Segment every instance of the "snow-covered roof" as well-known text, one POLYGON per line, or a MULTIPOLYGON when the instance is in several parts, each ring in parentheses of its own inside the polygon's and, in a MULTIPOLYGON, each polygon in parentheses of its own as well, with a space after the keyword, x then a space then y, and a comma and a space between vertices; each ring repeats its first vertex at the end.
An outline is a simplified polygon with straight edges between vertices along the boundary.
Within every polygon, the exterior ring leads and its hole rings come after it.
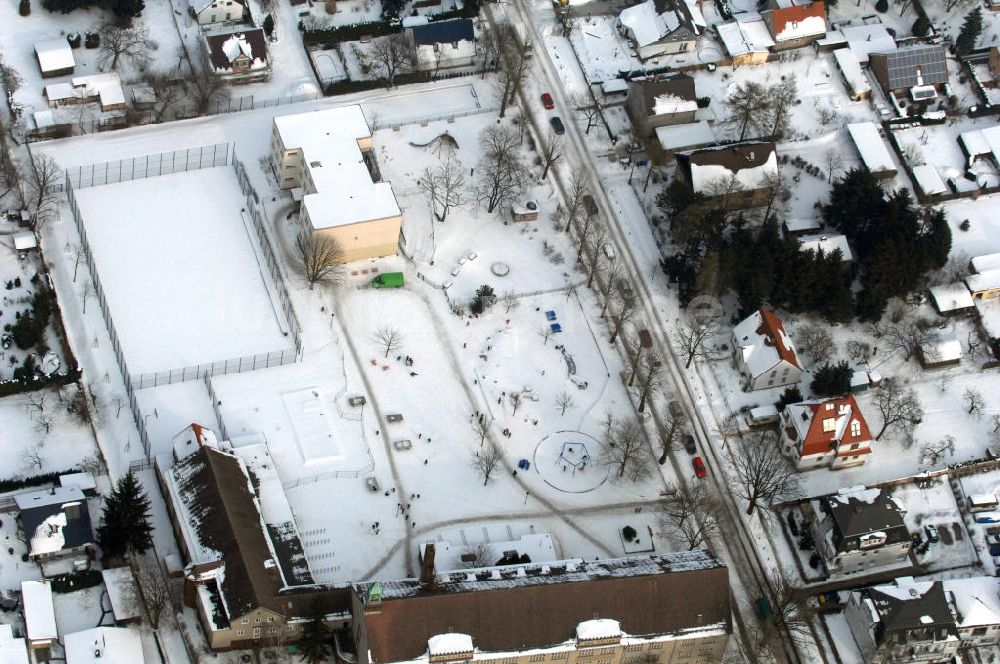
POLYGON ((113 72, 72 78, 73 88, 83 89, 83 96, 88 97, 98 96, 102 106, 122 105, 126 103, 125 94, 118 74, 113 72))
POLYGON ((694 123, 661 126, 654 128, 657 138, 664 149, 669 151, 713 144, 716 140, 715 134, 707 121, 702 120, 694 123))
POLYGON ((50 72, 74 67, 75 63, 71 47, 65 38, 35 42, 34 49, 38 59, 42 72, 50 72))
POLYGON ((674 11, 668 10, 661 14, 656 11, 654 0, 647 0, 643 3, 624 9, 619 15, 619 22, 629 30, 638 47, 649 45, 659 40, 677 29, 680 22, 674 11))
POLYGON ((49 554, 72 549, 89 544, 94 540, 85 496, 78 487, 51 487, 53 488, 16 495, 15 500, 19 510, 22 526, 29 545, 29 551, 31 555, 49 554))
POLYGON ((686 99, 667 93, 654 96, 653 106, 655 115, 684 113, 698 110, 696 100, 686 99))
POLYGON ((961 342, 954 335, 946 335, 938 338, 932 341, 921 344, 921 351, 926 361, 934 363, 954 362, 960 360, 963 355, 961 342))
POLYGON ((687 9, 692 21, 697 31, 701 31, 709 26, 700 7, 697 0, 684 0, 684 4, 687 9))
POLYGON ((969 290, 973 293, 982 292, 996 289, 1000 289, 1000 269, 993 269, 967 276, 964 281, 969 290))
POLYGON ((576 638, 581 641, 606 639, 618 637, 622 635, 621 625, 618 621, 610 619, 593 619, 579 623, 576 629, 576 638))
POLYGON ((13 239, 15 250, 19 251, 23 251, 35 248, 37 247, 37 241, 33 233, 29 231, 14 234, 13 239))
POLYGON ((14 638, 11 625, 7 624, 0 624, 0 664, 29 664, 25 638, 14 638))
POLYGON ((62 487, 75 488, 85 491, 96 489, 96 480, 91 472, 76 472, 59 476, 59 482, 62 487))
POLYGON ((734 16, 733 22, 716 25, 716 30, 725 47, 728 54, 732 57, 753 53, 767 52, 775 43, 763 19, 757 13, 744 13, 734 16))
POLYGON ((1000 624, 1000 581, 995 577, 979 577, 977 578, 967 578, 949 579, 944 581, 945 592, 949 594, 958 613, 956 617, 959 628, 970 628, 1000 624))
POLYGON ((129 621, 141 617, 140 606, 138 600, 138 590, 130 567, 124 566, 115 568, 105 569, 101 573, 107 590, 112 610, 116 621, 129 621))
POLYGON ((831 232, 823 234, 802 236, 800 239, 800 250, 805 251, 823 252, 828 255, 837 250, 841 251, 843 262, 851 262, 853 258, 846 236, 839 233, 831 232))
POLYGON ((847 129, 859 152, 861 159, 868 170, 873 173, 892 171, 896 170, 891 156, 876 126, 873 122, 848 123, 847 129))
POLYGON ((357 141, 370 138, 371 133, 359 104, 336 108, 275 117, 274 122, 285 150, 302 148, 303 162, 311 177, 317 193, 304 195, 302 203, 315 230, 398 216, 400 212, 392 187, 388 182, 373 183, 357 141))
POLYGON ((558 560, 551 535, 547 533, 532 533, 523 535, 514 540, 491 542, 478 545, 456 544, 441 539, 421 543, 420 548, 422 557, 427 545, 433 543, 435 551, 435 570, 440 573, 475 568, 476 564, 463 561, 462 556, 468 553, 475 553, 477 557, 486 561, 477 567, 492 567, 508 552, 515 552, 519 555, 527 554, 533 563, 543 563, 558 560))
POLYGON ((896 43, 883 24, 879 23, 846 26, 839 29, 829 31, 824 38, 817 41, 818 46, 841 45, 849 49, 859 62, 868 63, 870 53, 891 51, 896 48, 896 43))
POLYGON ((20 494, 14 496, 15 502, 19 510, 23 510, 54 505, 61 505, 74 501, 84 502, 86 499, 80 488, 73 486, 66 487, 56 487, 20 494))
POLYGON ((44 94, 50 103, 60 102, 68 99, 72 99, 78 96, 77 92, 71 84, 66 82, 47 84, 44 89, 44 94))
POLYGON ((759 309, 733 328, 733 342, 738 350, 747 369, 753 378, 761 375, 784 360, 792 365, 801 368, 793 343, 785 331, 782 323, 774 313, 765 309, 759 309))
POLYGON ((51 587, 49 581, 22 581, 21 586, 23 612, 25 619, 27 637, 29 641, 55 640, 58 636, 57 632, 51 587))
POLYGON ((142 643, 139 631, 120 627, 98 627, 65 635, 64 644, 66 664, 132 664, 143 661, 142 643))
POLYGON ((948 189, 938 172, 937 167, 932 164, 922 164, 911 167, 912 172, 919 188, 925 195, 933 195, 947 193, 948 189))
POLYGON ((34 122, 37 129, 42 129, 53 126, 57 124, 53 110, 44 110, 42 111, 34 111, 33 118, 34 122))
POLYGON ((232 71, 234 63, 238 58, 245 57, 250 60, 249 71, 255 71, 269 68, 265 34, 261 28, 243 28, 238 30, 207 35, 205 38, 211 64, 215 71, 219 73, 228 73, 232 71))
POLYGON ((973 272, 982 272, 994 269, 1000 269, 1000 253, 991 253, 973 257, 970 262, 973 272))
POLYGON ((430 21, 429 17, 424 15, 420 15, 416 16, 407 16, 402 18, 401 26, 404 28, 409 28, 428 24, 430 21))
POLYGON ((849 86, 851 92, 856 95, 864 95, 870 93, 871 87, 866 76, 862 70, 858 59, 850 49, 844 48, 834 50, 833 55, 838 66, 849 86))
POLYGON ((779 42, 816 36, 825 34, 827 28, 825 14, 825 6, 822 0, 817 0, 807 4, 795 4, 774 9, 771 18, 774 28, 774 40, 779 42))
POLYGON ((974 301, 967 287, 960 282, 950 284, 935 286, 929 289, 930 295, 937 310, 942 313, 971 308, 974 306, 974 301))
POLYGON ((196 451, 202 446, 218 447, 218 439, 214 431, 197 423, 193 423, 177 433, 172 439, 173 458, 177 462, 196 451))
POLYGON ((473 641, 471 635, 456 633, 449 633, 431 636, 428 640, 428 653, 431 657, 455 654, 470 653, 474 651, 473 641))
POLYGON ((981 129, 976 129, 963 132, 959 134, 959 141, 962 145, 967 155, 971 157, 990 154, 992 150, 981 129))
POLYGON ((723 146, 703 148, 679 154, 689 163, 691 178, 691 187, 694 192, 711 195, 713 186, 732 177, 746 190, 752 190, 768 186, 769 179, 778 175, 778 160, 774 144, 767 142, 746 142, 723 146))
POLYGON ((990 339, 1000 339, 1000 299, 994 298, 980 299, 974 301, 977 311, 979 322, 990 339))

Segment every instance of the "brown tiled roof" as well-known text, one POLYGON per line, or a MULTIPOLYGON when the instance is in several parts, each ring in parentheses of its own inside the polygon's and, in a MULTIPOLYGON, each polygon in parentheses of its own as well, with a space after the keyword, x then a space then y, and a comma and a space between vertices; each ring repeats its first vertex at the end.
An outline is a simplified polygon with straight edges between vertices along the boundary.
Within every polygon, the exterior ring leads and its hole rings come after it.
POLYGON ((686 74, 679 74, 672 77, 653 80, 632 81, 631 85, 641 88, 645 109, 648 115, 653 115, 657 96, 668 94, 689 101, 697 101, 694 78, 686 74))
POLYGON ((851 444, 872 441, 872 435, 853 394, 842 397, 833 398, 808 404, 812 414, 812 420, 802 443, 802 456, 824 453, 834 447, 838 448, 837 456, 851 456, 870 452, 867 445, 851 454, 849 448, 851 444), (823 421, 832 417, 835 421, 842 417, 841 408, 849 414, 849 419, 841 428, 835 427, 829 431, 823 431, 823 421), (859 435, 852 435, 850 422, 857 420, 859 424, 859 435))
POLYGON ((800 369, 802 368, 797 357, 796 352, 785 343, 786 336, 782 322, 773 311, 761 307, 760 312, 762 320, 762 324, 761 328, 757 330, 757 334, 765 335, 770 338, 780 359, 788 362, 794 366, 800 369))
POLYGON ((748 168, 753 168, 764 164, 775 150, 775 143, 767 141, 751 141, 721 146, 705 148, 683 153, 691 164, 702 166, 715 165, 723 166, 733 172, 748 168))
POLYGON ((253 60, 267 61, 267 51, 264 31, 260 28, 247 28, 225 33, 211 34, 205 37, 211 63, 216 70, 232 69, 232 63, 223 48, 223 44, 234 35, 243 37, 251 50, 249 57, 253 60))
MULTIPOLYGON (((383 584, 382 603, 369 605, 363 617, 372 662, 383 663, 415 659, 427 650, 427 640, 434 635, 455 632, 471 635, 475 646, 481 650, 495 652, 548 647, 574 638, 577 624, 597 618, 618 620, 624 633, 635 636, 663 635, 716 626, 731 632, 730 593, 727 568, 712 555, 703 551, 589 562, 534 564, 478 571, 470 581, 463 572, 450 575, 455 581, 439 582, 432 591, 413 580, 383 584)), ((364 598, 367 586, 356 584, 355 593, 364 598)))
POLYGON ((811 17, 818 17, 826 19, 825 3, 821 0, 816 1, 805 5, 791 5, 787 7, 778 7, 773 10, 772 18, 774 26, 774 34, 779 35, 784 31, 788 23, 797 23, 811 17))

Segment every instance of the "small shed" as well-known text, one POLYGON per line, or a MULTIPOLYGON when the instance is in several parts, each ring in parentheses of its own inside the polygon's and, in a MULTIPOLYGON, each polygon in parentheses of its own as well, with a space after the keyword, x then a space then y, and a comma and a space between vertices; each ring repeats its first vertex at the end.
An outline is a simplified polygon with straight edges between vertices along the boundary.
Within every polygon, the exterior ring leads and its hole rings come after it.
POLYGON ((824 255, 829 255, 837 251, 841 251, 841 258, 842 262, 849 262, 853 261, 853 256, 847 238, 842 234, 833 232, 816 235, 805 235, 800 237, 800 250, 803 251, 823 252, 824 255))
POLYGON ((75 62, 71 47, 65 38, 36 42, 34 46, 36 57, 43 78, 50 78, 72 74, 75 67, 75 62))
POLYGON ((138 588, 130 567, 125 566, 102 570, 102 575, 107 591, 116 626, 123 626, 141 622, 140 602, 136 601, 140 596, 138 588))
POLYGON ((512 204, 512 217, 515 222, 524 222, 537 220, 539 211, 537 202, 530 200, 519 203, 512 204))
POLYGON ((47 654, 48 649, 56 642, 58 638, 51 587, 49 581, 23 581, 21 584, 22 602, 28 645, 32 651, 46 651, 37 653, 36 659, 48 659, 47 654))
POLYGON ((941 316, 948 316, 969 312, 973 310, 975 305, 971 294, 966 286, 960 282, 932 287, 929 290, 932 304, 941 316))
POLYGON ((875 124, 872 122, 848 123, 847 128, 865 167, 871 174, 878 178, 888 178, 896 175, 896 168, 891 155, 875 124))
POLYGON ((939 368, 959 364, 963 355, 961 343, 955 336, 947 335, 923 344, 918 349, 918 357, 922 366, 926 369, 939 368))
POLYGON ((922 164, 912 167, 912 172, 917 185, 920 190, 924 195, 931 196, 949 193, 948 188, 933 164, 922 164))
POLYGON ((88 472, 76 472, 59 476, 59 480, 60 486, 70 488, 74 487, 79 489, 83 492, 85 496, 95 496, 97 492, 97 483, 92 473, 88 472))
POLYGON ((18 251, 25 251, 37 248, 37 241, 34 234, 30 232, 21 232, 13 235, 14 248, 18 251))
POLYGON ((155 91, 151 86, 145 85, 136 85, 131 88, 131 96, 133 105, 140 110, 148 110, 154 108, 156 101, 156 95, 155 91))

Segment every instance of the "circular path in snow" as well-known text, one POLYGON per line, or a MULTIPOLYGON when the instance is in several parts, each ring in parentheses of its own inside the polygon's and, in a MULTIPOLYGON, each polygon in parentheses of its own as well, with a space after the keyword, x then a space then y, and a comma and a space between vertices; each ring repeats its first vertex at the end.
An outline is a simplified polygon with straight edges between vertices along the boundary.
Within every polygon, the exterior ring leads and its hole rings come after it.
POLYGON ((533 468, 547 484, 560 491, 571 493, 583 493, 595 490, 606 482, 608 477, 608 467, 599 461, 603 451, 603 445, 593 437, 578 431, 557 431, 542 438, 536 446, 533 455, 533 468))

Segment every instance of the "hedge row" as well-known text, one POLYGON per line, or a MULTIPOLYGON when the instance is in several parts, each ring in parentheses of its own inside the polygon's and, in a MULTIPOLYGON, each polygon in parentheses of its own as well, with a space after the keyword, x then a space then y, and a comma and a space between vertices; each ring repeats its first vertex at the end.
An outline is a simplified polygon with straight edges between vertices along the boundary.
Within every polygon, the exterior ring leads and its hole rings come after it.
MULTIPOLYGON (((327 85, 325 92, 327 96, 341 95, 388 87, 387 79, 375 79, 373 80, 350 80, 336 81, 327 85)), ((401 85, 426 82, 433 80, 431 72, 411 72, 395 76, 395 85, 401 85)))
POLYGON ((49 484, 55 484, 58 480, 59 476, 72 473, 79 472, 78 469, 69 469, 36 475, 18 479, 0 479, 0 493, 4 493, 15 490, 24 488, 33 487, 49 484))
POLYGON ((100 571, 94 569, 77 572, 73 572, 56 576, 50 579, 52 592, 63 593, 67 593, 91 587, 94 587, 102 583, 102 575, 100 571))
POLYGON ((27 378, 23 380, 19 379, 12 379, 0 382, 0 398, 39 390, 54 385, 68 385, 79 379, 81 371, 75 368, 71 368, 65 373, 58 373, 27 378))
MULTIPOLYGON (((299 28, 303 33, 303 41, 306 46, 319 44, 350 41, 356 41, 365 36, 378 37, 398 33, 402 31, 399 19, 385 19, 349 25, 339 26, 316 30, 308 30, 300 23, 299 28)), ((473 18, 478 16, 480 7, 479 0, 466 0, 462 8, 430 16, 429 19, 434 22, 462 18, 473 18)))

